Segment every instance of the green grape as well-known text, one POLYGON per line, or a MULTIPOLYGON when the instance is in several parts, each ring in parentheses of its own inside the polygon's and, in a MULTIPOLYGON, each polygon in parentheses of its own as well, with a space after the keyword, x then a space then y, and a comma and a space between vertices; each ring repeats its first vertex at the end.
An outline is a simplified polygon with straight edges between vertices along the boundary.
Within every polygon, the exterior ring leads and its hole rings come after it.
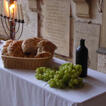
POLYGON ((57 79, 59 79, 63 78, 64 74, 64 72, 63 71, 59 71, 59 73, 54 75, 57 75, 55 76, 59 78, 57 79))
POLYGON ((79 83, 79 81, 76 77, 76 79, 73 79, 73 83, 76 85, 80 84, 79 83))
POLYGON ((78 71, 76 71, 76 75, 79 77, 81 73, 78 71))
POLYGON ((82 67, 81 69, 80 68, 78 72, 79 72, 80 75, 82 71, 82 67))
POLYGON ((50 70, 50 75, 55 75, 56 72, 53 70, 51 72, 50 70))
POLYGON ((64 74, 68 74, 66 73, 71 74, 72 72, 72 71, 68 69, 64 71, 64 74))
POLYGON ((82 71, 82 66, 80 65, 75 65, 75 69, 81 73, 82 71))
POLYGON ((49 75, 49 80, 55 77, 54 76, 54 75, 49 75))
POLYGON ((62 79, 65 84, 67 84, 70 79, 71 78, 69 74, 65 74, 63 77, 63 79, 62 79))
POLYGON ((59 71, 56 71, 56 74, 59 74, 59 71))
POLYGON ((56 87, 59 88, 64 88, 65 86, 63 81, 61 80, 56 80, 56 87))
POLYGON ((74 69, 73 68, 72 73, 76 73, 76 70, 74 69))
POLYGON ((53 77, 56 79, 62 79, 62 76, 59 74, 57 74, 53 77))
POLYGON ((46 73, 52 71, 50 68, 47 68, 45 71, 46 73))
POLYGON ((44 72, 43 79, 45 81, 51 80, 49 78, 49 75, 45 73, 44 72))
POLYGON ((36 73, 35 77, 38 79, 39 79, 39 77, 36 73))
POLYGON ((38 80, 43 80, 43 76, 41 74, 37 74, 35 75, 38 80))
POLYGON ((74 88, 74 84, 73 79, 71 79, 68 84, 69 84, 70 89, 71 88, 74 88))
POLYGON ((60 70, 58 73, 62 75, 64 75, 64 70, 60 70))
POLYGON ((44 76, 43 80, 47 82, 49 79, 49 78, 44 76))
POLYGON ((56 81, 53 79, 52 79, 48 81, 48 84, 51 86, 49 87, 54 87, 55 89, 56 85, 56 81))
POLYGON ((59 70, 64 70, 68 68, 66 67, 70 67, 72 69, 73 68, 73 64, 71 63, 66 63, 62 65, 59 67, 59 70))
POLYGON ((70 88, 74 88, 74 86, 71 80, 70 80, 68 84, 68 85, 70 88))
POLYGON ((72 88, 79 88, 83 87, 83 83, 81 78, 74 78, 76 79, 71 79, 69 83, 69 87, 72 88))
POLYGON ((79 68, 82 66, 78 64, 74 66, 74 69, 79 70, 79 68))
POLYGON ((77 77, 76 76, 75 74, 71 74, 71 77, 72 79, 77 77))
POLYGON ((47 67, 40 67, 36 69, 36 73, 41 74, 45 72, 46 68, 47 67))

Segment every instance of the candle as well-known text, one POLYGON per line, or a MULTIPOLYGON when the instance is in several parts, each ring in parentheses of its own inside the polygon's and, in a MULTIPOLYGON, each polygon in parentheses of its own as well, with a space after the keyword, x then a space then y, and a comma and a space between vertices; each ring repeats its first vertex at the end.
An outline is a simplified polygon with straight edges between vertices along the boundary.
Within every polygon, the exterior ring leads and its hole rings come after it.
POLYGON ((17 7, 16 4, 17 6, 16 1, 11 2, 7 0, 3 0, 3 6, 4 12, 3 10, 4 15, 8 17, 13 18, 13 14, 15 18, 17 13, 16 9, 17 11, 17 7))
POLYGON ((22 4, 20 4, 20 7, 21 17, 22 21, 24 18, 22 6, 22 4))
POLYGON ((4 8, 4 15, 8 17, 9 17, 9 4, 7 0, 4 0, 4 4, 3 2, 4 6, 3 4, 4 8))

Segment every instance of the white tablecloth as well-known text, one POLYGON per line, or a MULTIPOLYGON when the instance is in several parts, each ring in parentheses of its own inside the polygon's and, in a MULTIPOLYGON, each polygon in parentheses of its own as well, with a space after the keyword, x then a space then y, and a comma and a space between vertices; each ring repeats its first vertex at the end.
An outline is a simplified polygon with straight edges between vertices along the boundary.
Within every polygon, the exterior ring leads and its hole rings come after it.
MULTIPOLYGON (((35 72, 30 70, 17 70, 7 69, 3 67, 1 61, 0 64, 0 106, 106 106, 106 74, 101 73, 90 69, 88 71, 88 76, 85 80, 85 85, 83 88, 74 90, 70 89, 61 90, 59 89, 50 88, 48 84, 47 83, 36 79, 34 75, 35 75, 35 72)), ((59 60, 55 58, 53 63, 51 63, 55 65, 55 67, 59 65, 60 63, 64 63, 64 61, 60 60, 59 60)))

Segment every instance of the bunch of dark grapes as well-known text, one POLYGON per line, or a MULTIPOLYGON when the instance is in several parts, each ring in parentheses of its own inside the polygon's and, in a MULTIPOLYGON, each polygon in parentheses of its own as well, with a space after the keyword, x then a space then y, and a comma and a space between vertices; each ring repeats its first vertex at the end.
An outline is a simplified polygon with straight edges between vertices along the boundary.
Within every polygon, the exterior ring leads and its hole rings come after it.
POLYGON ((83 79, 79 77, 80 73, 81 75, 82 69, 81 65, 74 65, 71 63, 66 63, 60 66, 58 71, 56 71, 52 69, 44 67, 37 68, 36 73, 36 78, 40 80, 48 81, 48 83, 50 86, 51 87, 56 88, 60 88, 62 89, 67 87, 74 88, 79 88, 83 86, 83 79))

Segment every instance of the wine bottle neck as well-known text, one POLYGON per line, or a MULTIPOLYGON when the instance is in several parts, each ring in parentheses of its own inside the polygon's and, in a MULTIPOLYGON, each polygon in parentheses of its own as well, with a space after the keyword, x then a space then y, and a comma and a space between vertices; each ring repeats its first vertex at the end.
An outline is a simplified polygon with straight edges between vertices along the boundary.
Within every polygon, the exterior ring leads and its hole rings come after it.
POLYGON ((82 39, 80 42, 80 46, 85 46, 85 40, 82 39))

